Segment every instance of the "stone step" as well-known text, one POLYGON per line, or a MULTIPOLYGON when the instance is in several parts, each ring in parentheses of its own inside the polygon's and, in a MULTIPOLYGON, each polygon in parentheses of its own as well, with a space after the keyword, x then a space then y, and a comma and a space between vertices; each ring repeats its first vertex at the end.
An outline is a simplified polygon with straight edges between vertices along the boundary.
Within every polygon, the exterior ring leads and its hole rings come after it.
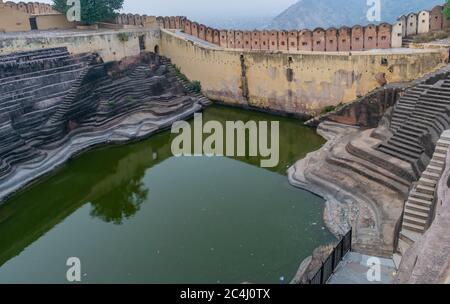
POLYGON ((412 217, 423 220, 428 221, 429 215, 429 213, 421 211, 418 211, 414 209, 409 209, 411 208, 406 207, 404 213, 406 216, 411 217, 412 217))
POLYGON ((426 94, 421 96, 419 99, 422 103, 423 102, 425 101, 433 103, 434 102, 440 104, 449 104, 450 100, 450 96, 446 93, 438 91, 432 92, 434 91, 429 90, 426 94))
POLYGON ((444 164, 444 161, 436 159, 432 159, 430 162, 430 166, 431 164, 434 168, 435 167, 443 168, 444 164))
POLYGON ((429 213, 431 210, 431 203, 430 201, 430 205, 426 206, 419 204, 418 204, 413 201, 408 200, 405 205, 405 209, 408 208, 409 210, 413 210, 421 212, 429 213))
POLYGON ((389 155, 411 163, 415 161, 415 159, 411 157, 409 157, 403 154, 397 152, 383 145, 382 145, 378 147, 378 150, 389 155))
POLYGON ((430 180, 439 180, 440 176, 441 176, 440 174, 429 170, 428 166, 426 170, 426 171, 423 172, 422 177, 426 178, 430 180))
POLYGON ((416 192, 417 192, 434 196, 435 190, 435 188, 433 187, 428 186, 424 185, 418 184, 416 188, 416 192))
POLYGON ((403 230, 409 230, 413 232, 418 232, 423 234, 424 231, 425 233, 425 226, 423 225, 419 225, 408 222, 403 222, 402 229, 403 230))
POLYGON ((433 188, 436 187, 437 181, 438 180, 429 179, 423 176, 419 179, 419 184, 429 187, 433 188))
POLYGON ((409 239, 405 234, 404 232, 410 230, 408 230, 404 227, 403 226, 401 232, 400 230, 399 239, 398 248, 401 253, 404 254, 405 254, 408 249, 414 244, 414 241, 409 239))
POLYGON ((425 228, 427 224, 427 220, 426 220, 419 218, 411 216, 405 215, 403 217, 403 224, 407 223, 411 224, 425 228))
POLYGON ((415 154, 420 155, 424 150, 423 148, 416 145, 409 145, 405 143, 400 141, 395 138, 389 141, 389 145, 397 147, 411 152, 415 154))
POLYGON ((441 132, 444 127, 437 120, 433 121, 423 120, 425 119, 420 119, 412 115, 409 119, 405 124, 408 125, 414 125, 418 127, 423 129, 426 133, 427 130, 434 129, 437 133, 441 133, 441 132))
POLYGON ((443 147, 447 149, 450 147, 450 140, 441 139, 439 140, 438 141, 436 145, 438 147, 443 147))
POLYGON ((402 155, 412 159, 416 159, 420 156, 420 152, 414 152, 406 149, 406 148, 399 146, 401 144, 393 145, 394 141, 390 140, 387 145, 382 146, 386 149, 390 150, 399 155, 402 155))
POLYGON ((409 142, 419 146, 421 147, 419 143, 418 142, 418 137, 416 136, 412 136, 408 134, 400 133, 397 132, 392 138, 395 138, 395 140, 401 139, 402 140, 405 142, 409 142))
POLYGON ((403 237, 402 239, 408 243, 410 245, 414 244, 416 242, 421 239, 422 235, 422 233, 419 233, 411 231, 406 229, 402 229, 401 232, 400 232, 403 237))
POLYGON ((446 159, 446 154, 437 152, 438 153, 434 153, 433 156, 433 160, 442 161, 443 163, 446 159))
POLYGON ((438 166, 434 166, 430 164, 427 168, 428 173, 438 174, 436 175, 440 176, 442 174, 443 168, 438 166))
POLYGON ((438 103, 434 103, 434 105, 430 105, 423 103, 419 103, 415 106, 415 110, 414 111, 418 113, 427 113, 433 115, 434 115, 445 112, 446 107, 444 106, 439 105, 438 103))
POLYGON ((446 155, 448 151, 449 147, 442 146, 436 145, 435 150, 436 151, 433 153, 444 154, 446 155))
POLYGON ((416 134, 421 134, 426 133, 429 128, 429 127, 423 124, 424 123, 411 122, 409 119, 408 121, 403 123, 402 128, 402 130, 406 130, 412 132, 416 134))
POLYGON ((415 138, 419 137, 423 135, 423 131, 415 131, 417 132, 409 130, 408 130, 401 128, 398 132, 398 133, 407 135, 408 136, 415 138))

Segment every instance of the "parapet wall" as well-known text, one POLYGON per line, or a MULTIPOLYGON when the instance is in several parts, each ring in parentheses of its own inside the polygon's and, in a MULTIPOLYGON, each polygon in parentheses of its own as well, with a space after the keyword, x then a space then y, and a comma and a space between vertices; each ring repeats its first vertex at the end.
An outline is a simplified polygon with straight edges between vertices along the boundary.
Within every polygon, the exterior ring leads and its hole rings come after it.
MULTIPOLYGON (((236 105, 253 107, 270 111, 288 113, 300 116, 318 114, 323 108, 352 101, 386 83, 410 81, 441 66, 448 59, 448 52, 444 50, 414 50, 410 49, 358 52, 319 52, 299 51, 294 53, 280 52, 256 52, 249 48, 239 50, 216 47, 194 42, 170 30, 142 28, 118 31, 105 30, 82 32, 75 31, 62 32, 24 33, 20 35, 0 35, 0 55, 21 51, 26 51, 46 48, 65 47, 73 54, 96 52, 106 61, 119 60, 127 56, 134 56, 143 51, 157 52, 171 59, 189 79, 201 81, 203 91, 209 98, 236 105)), ((229 45, 245 44, 254 37, 235 30, 235 41, 226 41, 229 45)), ((222 33, 205 29, 205 38, 217 44, 217 37, 222 33)), ((260 35, 260 44, 269 48, 274 39, 271 35, 260 35)), ((322 40, 324 32, 316 32, 315 40, 322 40)), ((284 41, 289 44, 292 33, 286 32, 284 41)), ((314 38, 314 33, 305 34, 314 38)), ((350 29, 343 32, 350 33, 350 29)))
POLYGON ((125 57, 138 55, 142 51, 154 51, 160 40, 160 29, 142 29, 135 29, 115 31, 109 30, 105 30, 94 32, 55 32, 43 33, 42 35, 26 34, 18 36, 10 35, 4 37, 0 37, 0 55, 10 54, 19 51, 30 51, 40 49, 60 47, 67 47, 70 53, 77 54, 88 52, 94 52, 99 54, 105 62, 112 61, 118 61, 125 57), (140 38, 144 45, 140 44, 140 38))
POLYGON ((180 16, 174 17, 157 17, 157 24, 164 29, 179 29, 190 35, 225 48, 236 49, 282 51, 305 51, 334 52, 339 51, 343 52, 379 49, 398 48, 402 47, 404 37, 419 34, 425 34, 431 31, 437 31, 450 26, 450 22, 445 19, 443 11, 444 6, 436 6, 431 11, 424 10, 418 13, 411 13, 405 16, 401 16, 395 24, 382 23, 378 25, 370 24, 365 26, 355 25, 350 27, 344 26, 338 29, 333 27, 328 29, 318 28, 312 30, 308 29, 286 31, 282 30, 246 31, 237 30, 215 29, 180 16), (206 34, 211 33, 216 39, 212 38, 206 34))
POLYGON ((413 50, 407 49, 393 51, 389 50, 373 52, 333 53, 320 52, 314 53, 254 52, 250 50, 231 50, 219 48, 211 48, 192 42, 168 30, 161 30, 161 54, 171 59, 189 79, 201 81, 203 91, 208 98, 222 101, 226 103, 294 114, 299 116, 316 114, 327 106, 333 106, 355 100, 358 96, 362 96, 380 86, 382 80, 388 83, 411 81, 443 65, 448 56, 438 50, 413 50))
POLYGON ((155 16, 151 16, 135 14, 121 14, 117 15, 114 21, 116 24, 140 27, 144 27, 163 26, 157 23, 157 19, 155 16))
POLYGON ((4 3, 1 3, 4 1, 0 1, 0 7, 2 6, 17 10, 33 15, 38 15, 53 14, 53 13, 57 14, 58 12, 54 10, 52 6, 51 5, 46 3, 32 2, 24 3, 26 2, 20 2, 16 3, 11 1, 8 1, 4 3))

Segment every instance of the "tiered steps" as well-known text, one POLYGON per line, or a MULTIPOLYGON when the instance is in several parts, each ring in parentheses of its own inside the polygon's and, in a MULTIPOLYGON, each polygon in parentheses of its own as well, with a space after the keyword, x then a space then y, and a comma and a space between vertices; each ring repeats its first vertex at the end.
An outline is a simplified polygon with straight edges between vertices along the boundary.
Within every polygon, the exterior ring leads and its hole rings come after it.
POLYGON ((402 42, 402 47, 407 48, 411 47, 410 46, 414 41, 414 37, 412 36, 405 36, 407 37, 403 37, 402 42))
POLYGON ((391 130, 394 134, 389 139, 378 147, 378 150, 392 156, 410 163, 415 173, 419 176, 426 167, 433 150, 424 143, 429 142, 434 143, 439 137, 442 132, 450 127, 450 78, 447 74, 445 78, 438 81, 432 85, 426 84, 419 85, 414 89, 410 89, 406 93, 399 101, 394 110, 392 119, 391 130))
POLYGON ((0 56, 0 180, 6 179, 15 174, 16 164, 25 164, 29 167, 47 158, 53 150, 59 149, 72 140, 74 136, 85 134, 106 136, 116 128, 135 129, 135 133, 123 133, 132 136, 136 134, 145 134, 145 129, 160 122, 162 126, 169 122, 171 118, 186 114, 199 107, 196 102, 209 102, 205 97, 190 90, 189 83, 178 78, 170 62, 157 55, 151 55, 133 68, 129 66, 124 71, 111 76, 108 72, 110 66, 99 62, 95 54, 83 54, 71 56, 65 48, 59 48, 0 56))
POLYGON ((170 74, 178 81, 183 85, 184 89, 186 89, 190 95, 198 99, 201 104, 207 106, 205 105, 210 105, 212 102, 207 98, 200 92, 195 92, 192 88, 191 84, 185 79, 180 77, 179 76, 176 72, 175 67, 172 65, 171 60, 165 57, 161 57, 161 62, 167 66, 170 74))
MULTIPOLYGON (((445 166, 445 159, 450 146, 450 130, 446 130, 442 134, 436 145, 436 148, 432 160, 422 175, 414 188, 410 193, 404 208, 403 218, 400 235, 400 239, 404 242, 410 245, 416 241, 428 228, 432 221, 434 215, 435 195, 436 188, 445 166)), ((404 243, 402 247, 406 247, 404 243)))
MULTIPOLYGON (((36 149, 32 142, 36 139, 37 131, 42 129, 44 124, 57 109, 66 94, 71 88, 77 77, 84 69, 92 55, 83 54, 71 57, 66 48, 55 48, 0 56, 0 177, 12 170, 14 164, 22 163, 36 159, 46 153, 36 149)), ((52 137, 56 133, 54 129, 50 134, 52 137)))
POLYGON ((417 86, 416 86, 406 90, 405 94, 399 99, 394 108, 390 126, 391 130, 395 132, 401 125, 404 120, 409 118, 414 109, 415 105, 416 105, 417 101, 422 94, 431 87, 430 85, 422 84, 417 86))

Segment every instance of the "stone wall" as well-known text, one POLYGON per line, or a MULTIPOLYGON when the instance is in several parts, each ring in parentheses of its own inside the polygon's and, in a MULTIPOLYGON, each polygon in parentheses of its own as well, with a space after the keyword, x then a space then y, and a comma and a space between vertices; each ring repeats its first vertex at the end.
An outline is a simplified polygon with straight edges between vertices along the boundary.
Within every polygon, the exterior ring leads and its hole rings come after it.
MULTIPOLYGON (((292 52, 301 51, 334 52, 344 52, 377 49, 378 48, 392 48, 392 26, 388 24, 384 23, 377 26, 371 25, 364 27, 357 25, 351 29, 344 27, 337 29, 332 27, 327 29, 317 28, 312 31, 308 30, 295 30, 285 31, 281 30, 261 31, 252 31, 218 30, 212 29, 212 32, 216 31, 221 33, 216 40, 207 39, 205 32, 207 27, 201 24, 197 33, 197 23, 184 19, 182 30, 186 33, 215 44, 223 48, 255 50, 286 51, 292 52)), ((167 28, 167 24, 162 23, 162 28, 167 28)))
POLYGON ((9 7, 0 7, 0 33, 5 32, 27 31, 31 30, 29 20, 29 14, 9 7))
MULTIPOLYGON (((54 47, 66 47, 72 53, 97 52, 106 61, 119 60, 124 57, 138 55, 141 51, 138 38, 142 37, 146 51, 156 51, 172 59, 191 80, 200 80, 205 93, 211 98, 234 104, 300 115, 315 115, 325 107, 350 102, 380 86, 380 77, 388 83, 407 81, 415 78, 436 68, 447 59, 447 55, 438 50, 406 50, 402 52, 393 52, 387 51, 372 53, 361 52, 343 53, 277 53, 255 52, 251 49, 241 50, 216 49, 200 45, 187 40, 169 30, 151 29, 142 28, 124 31, 74 32, 69 34, 62 32, 37 35, 6 36, 0 39, 0 54, 7 54, 19 50, 23 51, 54 47)), ((259 42, 269 41, 270 47, 284 41, 289 45, 289 33, 280 40, 276 32, 259 32, 259 42)), ((306 31, 299 33, 299 47, 312 48, 313 33, 306 31)), ((242 44, 244 40, 244 32, 234 30, 234 39, 227 40, 227 45, 242 44)), ((248 32, 252 45, 258 41, 256 32, 248 32)), ((323 36, 323 32, 316 36, 316 41, 323 41, 323 36)), ((348 33, 349 29, 340 29, 341 33, 348 33)), ((217 42, 215 36, 213 31, 213 42, 217 42)), ((225 36, 225 30, 220 34, 225 36)))
POLYGON ((339 106, 335 110, 310 120, 306 122, 306 125, 313 127, 317 127, 321 122, 325 121, 365 128, 376 128, 387 110, 395 104, 398 99, 401 92, 403 92, 403 88, 396 86, 386 86, 378 89, 358 99, 351 103, 339 106))
MULTIPOLYGON (((240 51, 206 47, 190 41, 170 31, 162 30, 161 41, 161 54, 171 59, 190 80, 200 80, 204 93, 211 99, 220 100, 226 103, 247 106, 299 115, 316 114, 327 106, 350 102, 380 86, 380 79, 389 83, 409 81, 434 70, 446 61, 447 55, 438 50, 405 50, 405 52, 394 52, 386 51, 373 53, 361 52, 328 54, 324 53, 263 53, 250 50, 240 51)), ((274 37, 269 40, 274 43, 280 41, 274 37)))
POLYGON ((67 21, 66 16, 54 10, 50 4, 46 4, 35 2, 31 2, 27 3, 23 2, 16 3, 9 1, 4 3, 0 0, 0 32, 8 32, 31 31, 30 19, 35 17, 36 21, 37 29, 41 30, 62 29, 70 29, 75 28, 76 23, 67 21))
MULTIPOLYGON (((114 23, 125 26, 136 27, 150 27, 163 26, 163 24, 160 24, 161 20, 154 16, 141 15, 137 14, 120 14, 115 17, 114 23)), ((178 17, 177 22, 178 27, 179 25, 180 17, 178 17)), ((170 25, 170 18, 169 20, 169 27, 170 25)), ((175 23, 175 20, 173 20, 173 23, 175 23)))
POLYGON ((67 29, 72 29, 76 27, 76 23, 68 21, 65 15, 61 14, 44 14, 36 16, 36 23, 39 30, 47 30, 60 29, 58 30, 67 29))
POLYGON ((228 30, 213 30, 221 33, 217 40, 208 40, 204 34, 205 25, 200 25, 200 30, 197 34, 198 24, 183 17, 159 17, 161 27, 167 29, 182 29, 186 33, 215 44, 224 48, 255 50, 285 51, 292 52, 300 51, 335 52, 344 52, 377 49, 397 48, 402 47, 402 37, 419 34, 424 34, 430 31, 442 30, 446 24, 443 12, 443 6, 437 6, 430 11, 413 12, 405 16, 401 16, 395 24, 382 23, 378 25, 370 24, 366 26, 354 25, 350 28, 342 26, 339 30, 333 27, 326 29, 318 28, 311 30, 307 29, 284 31, 284 30, 258 31, 251 32, 228 30), (169 23, 170 18, 180 18, 179 27, 176 23, 169 23))
POLYGON ((433 8, 430 15, 431 16, 430 23, 430 29, 433 31, 442 29, 443 25, 443 18, 444 20, 443 13, 443 7, 441 6, 437 6, 433 8))
POLYGON ((66 47, 71 53, 76 54, 87 52, 97 52, 106 61, 110 61, 119 60, 125 57, 138 55, 141 51, 139 43, 139 37, 143 37, 146 51, 154 51, 160 40, 160 31, 157 27, 156 29, 140 29, 113 31, 89 32, 73 32, 68 35, 64 32, 51 33, 51 34, 42 33, 42 35, 21 35, 16 37, 10 36, 0 38, 0 55, 8 54, 19 51, 27 51, 46 48, 62 47, 66 47))
POLYGON ((5 6, 3 7, 8 7, 12 9, 24 12, 32 15, 51 14, 57 14, 58 12, 54 10, 52 6, 51 5, 46 3, 32 2, 24 3, 26 2, 20 2, 16 3, 11 1, 8 1, 4 3, 1 3, 4 1, 0 1, 0 7, 5 6))

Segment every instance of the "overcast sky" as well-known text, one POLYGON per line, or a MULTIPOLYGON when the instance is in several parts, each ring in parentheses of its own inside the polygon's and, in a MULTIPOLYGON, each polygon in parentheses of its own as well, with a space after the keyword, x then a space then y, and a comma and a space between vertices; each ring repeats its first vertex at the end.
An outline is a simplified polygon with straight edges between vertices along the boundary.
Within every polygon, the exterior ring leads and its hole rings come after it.
MULTIPOLYGON (((124 12, 152 15, 184 15, 193 18, 201 17, 207 15, 211 17, 227 18, 247 16, 276 16, 292 4, 298 0, 124 0, 124 12)), ((40 0, 41 2, 52 3, 52 0, 40 0)))

